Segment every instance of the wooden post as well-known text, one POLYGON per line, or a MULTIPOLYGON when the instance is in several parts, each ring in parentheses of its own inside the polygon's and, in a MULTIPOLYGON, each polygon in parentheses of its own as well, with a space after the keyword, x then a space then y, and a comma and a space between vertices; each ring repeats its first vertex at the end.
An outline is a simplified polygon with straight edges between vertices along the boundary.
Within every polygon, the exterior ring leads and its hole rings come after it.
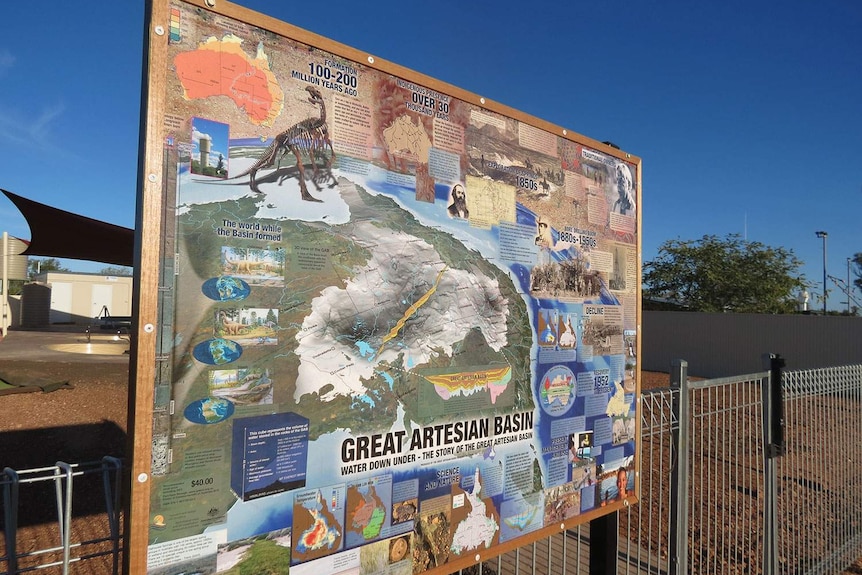
POLYGON ((130 477, 125 478, 129 493, 124 497, 126 524, 124 547, 124 573, 147 573, 153 414, 159 278, 159 251, 163 204, 163 122, 165 102, 166 66, 169 20, 169 0, 148 0, 145 10, 145 50, 137 197, 131 351, 128 421, 128 446, 130 477))

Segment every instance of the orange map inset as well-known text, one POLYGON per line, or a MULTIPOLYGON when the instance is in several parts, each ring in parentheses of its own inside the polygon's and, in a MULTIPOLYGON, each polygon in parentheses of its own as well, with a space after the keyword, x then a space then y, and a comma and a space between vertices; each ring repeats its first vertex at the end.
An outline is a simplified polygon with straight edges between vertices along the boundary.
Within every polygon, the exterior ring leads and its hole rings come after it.
POLYGON ((198 49, 178 54, 175 58, 174 63, 186 99, 201 99, 220 95, 229 97, 245 113, 254 125, 271 125, 283 109, 284 94, 270 68, 268 58, 259 44, 256 56, 252 58, 241 49, 241 38, 228 34, 221 41, 212 36, 199 45, 198 49))

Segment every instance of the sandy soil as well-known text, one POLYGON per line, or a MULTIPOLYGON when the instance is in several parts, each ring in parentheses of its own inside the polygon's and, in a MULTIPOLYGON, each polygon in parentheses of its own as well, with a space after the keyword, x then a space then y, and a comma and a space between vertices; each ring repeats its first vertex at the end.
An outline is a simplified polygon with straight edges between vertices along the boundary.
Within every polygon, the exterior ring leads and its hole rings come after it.
MULTIPOLYGON (((100 460, 105 455, 123 458, 126 452, 128 360, 57 362, 11 359, 2 355, 3 345, 0 341, 0 369, 6 374, 21 374, 27 377, 41 377, 52 380, 67 380, 71 386, 48 393, 36 392, 0 396, 0 467, 21 470, 52 466, 57 462, 80 463, 100 460)), ((18 554, 60 546, 55 494, 52 481, 20 485, 17 549, 18 554)), ((110 535, 100 473, 74 478, 71 542, 101 539, 110 535)), ((112 572, 112 560, 108 555, 72 564, 72 574, 106 574, 112 572)), ((40 558, 20 560, 19 568, 62 560, 61 553, 50 553, 40 558)), ((72 557, 110 550, 110 544, 101 542, 73 551, 72 557)), ((4 538, 0 537, 0 557, 7 554, 4 538)), ((60 567, 52 567, 41 572, 50 574, 62 572, 60 567)), ((0 572, 9 567, 0 560, 0 572)))

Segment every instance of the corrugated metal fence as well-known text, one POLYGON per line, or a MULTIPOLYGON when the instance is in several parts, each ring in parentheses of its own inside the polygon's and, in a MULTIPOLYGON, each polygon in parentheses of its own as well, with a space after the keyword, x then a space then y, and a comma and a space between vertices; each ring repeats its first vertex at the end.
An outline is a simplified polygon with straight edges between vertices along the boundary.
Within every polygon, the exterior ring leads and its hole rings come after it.
MULTIPOLYGON (((811 575, 841 572, 862 556, 862 399, 862 365, 780 373, 781 359, 774 357, 767 371, 737 377, 688 382, 686 362, 675 362, 671 376, 672 388, 646 391, 641 396, 642 431, 641 502, 618 515, 617 572, 621 574, 764 574, 811 575)), ((490 575, 553 574, 590 574, 590 525, 586 525, 523 547, 463 572, 490 575)), ((88 558, 86 554, 73 557, 71 552, 89 543, 71 541, 69 526, 72 478, 79 472, 67 465, 35 476, 55 482, 61 547, 27 553, 27 558, 43 553, 60 553, 64 574, 70 563, 88 558)), ((0 563, 12 574, 23 557, 16 554, 14 516, 18 511, 18 491, 26 476, 7 469, 0 482, 3 492, 5 547, 0 563)), ((114 500, 119 470, 117 461, 105 461, 91 471, 102 474, 109 515, 105 536, 116 574, 121 524, 114 500)))

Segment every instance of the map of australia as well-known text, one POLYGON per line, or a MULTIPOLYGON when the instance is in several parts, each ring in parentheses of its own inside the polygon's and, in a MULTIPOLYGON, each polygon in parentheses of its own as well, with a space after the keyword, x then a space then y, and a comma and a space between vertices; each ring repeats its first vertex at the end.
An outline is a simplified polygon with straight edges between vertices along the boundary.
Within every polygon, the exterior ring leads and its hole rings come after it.
POLYGON ((243 110, 254 125, 270 126, 283 109, 284 96, 276 78, 270 69, 268 58, 259 44, 255 57, 251 57, 242 50, 242 39, 228 33, 221 41, 212 36, 200 44, 197 50, 181 53, 176 56, 174 63, 186 99, 203 99, 215 96, 225 96, 231 99, 239 109, 243 110))
POLYGON ((346 526, 347 545, 350 547, 363 544, 380 538, 382 532, 388 525, 388 518, 389 498, 386 493, 379 493, 373 481, 366 484, 348 486, 346 510, 347 517, 346 526))
MULTIPOLYGON (((420 223, 388 196, 368 192, 343 177, 338 186, 339 201, 344 203, 347 215, 341 222, 299 221, 284 226, 283 241, 287 252, 288 286, 267 292, 267 307, 279 307, 279 348, 276 355, 257 366, 271 369, 275 392, 311 415, 310 439, 340 428, 358 432, 388 430, 402 407, 407 421, 428 421, 444 416, 512 411, 533 408, 530 377, 530 325, 527 309, 510 276, 443 230, 420 223), (327 254, 309 264, 305 253, 327 254), (279 378, 289 377, 292 385, 278 387, 279 378)), ((253 218, 259 207, 257 198, 247 197, 235 202, 221 202, 192 206, 181 218, 191 265, 199 267, 200 277, 213 277, 211 254, 218 253, 223 240, 209 233, 197 233, 189 222, 253 218)), ((243 361, 253 361, 255 348, 243 354, 243 361)))
POLYGON ((293 527, 296 534, 293 547, 293 559, 303 561, 321 557, 340 549, 342 544, 343 529, 336 515, 340 510, 337 506, 338 497, 334 497, 331 505, 319 490, 308 490, 310 491, 297 494, 294 510, 294 523, 293 527))
POLYGON ((512 346, 520 340, 512 330, 514 325, 523 326, 521 313, 511 317, 519 302, 510 284, 479 261, 478 255, 439 233, 442 247, 435 247, 426 231, 406 218, 406 213, 384 198, 377 198, 374 211, 365 201, 373 201, 354 186, 344 185, 340 193, 351 209, 351 222, 341 226, 317 226, 342 241, 343 251, 358 255, 342 284, 326 287, 310 303, 311 308, 297 331, 295 352, 299 360, 294 399, 298 401, 316 395, 326 403, 340 396, 353 396, 373 403, 362 383, 385 375, 404 384, 408 377, 439 402, 482 394, 482 403, 469 404, 474 408, 511 407, 514 395, 510 388, 514 373, 523 373, 527 349, 512 346), (508 404, 501 404, 500 397, 509 390, 508 404))
POLYGON ((420 122, 414 124, 410 117, 405 115, 398 117, 392 125, 383 130, 383 138, 390 153, 409 157, 422 163, 427 163, 429 151, 431 147, 431 141, 420 122))
POLYGON ((354 242, 376 242, 377 248, 370 253, 370 262, 356 270, 345 286, 329 286, 312 304, 312 313, 307 316, 300 332, 297 355, 302 358, 297 385, 297 396, 317 390, 323 376, 334 386, 327 397, 356 391, 350 386, 361 376, 370 377, 379 361, 393 361, 406 354, 414 365, 426 363, 435 351, 441 349, 451 355, 453 345, 474 327, 478 327, 490 347, 499 351, 506 343, 506 323, 508 308, 495 279, 465 270, 445 269, 441 256, 429 243, 401 232, 381 230, 374 222, 358 222, 351 227, 354 242), (471 290, 461 290, 459 286, 469 286, 471 290), (395 252, 399 259, 390 258, 395 252))
MULTIPOLYGON (((459 555, 467 551, 482 548, 488 548, 499 540, 499 515, 493 505, 492 500, 483 500, 480 496, 482 486, 480 480, 480 475, 478 467, 474 474, 474 485, 472 490, 464 493, 469 505, 469 510, 464 518, 459 521, 455 530, 450 548, 453 553, 459 555)), ((453 524, 458 514, 453 512, 453 524)))

